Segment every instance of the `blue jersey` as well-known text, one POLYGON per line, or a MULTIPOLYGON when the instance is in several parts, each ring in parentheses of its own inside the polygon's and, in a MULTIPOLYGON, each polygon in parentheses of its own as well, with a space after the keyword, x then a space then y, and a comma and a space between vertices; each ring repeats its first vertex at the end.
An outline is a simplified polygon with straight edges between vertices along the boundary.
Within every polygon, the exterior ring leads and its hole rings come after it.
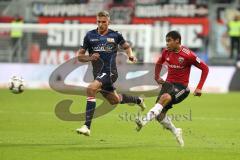
POLYGON ((109 29, 107 34, 105 35, 100 35, 97 31, 97 29, 88 32, 84 38, 84 40, 82 48, 86 50, 88 50, 90 56, 94 53, 98 53, 100 54, 100 58, 96 61, 92 61, 93 71, 94 77, 95 77, 99 74, 103 73, 112 74, 110 73, 117 74, 116 60, 118 45, 122 45, 125 41, 122 35, 118 32, 109 29))

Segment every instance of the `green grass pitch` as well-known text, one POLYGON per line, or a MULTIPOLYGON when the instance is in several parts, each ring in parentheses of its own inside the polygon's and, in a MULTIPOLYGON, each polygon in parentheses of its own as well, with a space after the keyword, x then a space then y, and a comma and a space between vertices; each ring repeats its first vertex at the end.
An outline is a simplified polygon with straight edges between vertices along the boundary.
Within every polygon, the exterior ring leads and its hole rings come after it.
MULTIPOLYGON (((172 135, 169 131, 165 130, 155 121, 149 124, 138 133, 135 130, 134 117, 139 111, 137 107, 128 105, 120 105, 113 111, 93 121, 90 138, 75 133, 75 129, 81 126, 84 122, 75 122, 63 121, 57 118, 54 112, 55 106, 58 102, 64 99, 70 99, 74 100, 71 110, 74 114, 85 110, 85 104, 80 104, 80 98, 85 101, 85 97, 65 95, 49 90, 26 90, 24 93, 16 95, 7 90, 0 90, 0 160, 86 160, 104 159, 125 160, 165 159, 168 160, 202 160, 211 159, 232 160, 240 158, 240 93, 218 94, 205 94, 200 98, 191 95, 183 102, 175 106, 169 113, 172 117, 176 126, 183 128, 183 134, 185 142, 185 148, 180 148, 172 135)), ((154 105, 155 97, 145 99, 149 110, 154 105)))

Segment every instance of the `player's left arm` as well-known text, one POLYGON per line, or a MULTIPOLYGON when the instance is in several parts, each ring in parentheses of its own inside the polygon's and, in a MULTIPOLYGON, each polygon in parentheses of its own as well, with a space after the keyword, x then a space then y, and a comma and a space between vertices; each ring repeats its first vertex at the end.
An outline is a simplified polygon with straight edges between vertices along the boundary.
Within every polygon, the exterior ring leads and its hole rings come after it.
POLYGON ((117 32, 118 36, 117 40, 119 45, 123 48, 127 55, 129 60, 134 63, 138 62, 137 61, 137 59, 133 54, 133 52, 130 44, 125 40, 120 32, 117 32))
POLYGON ((192 64, 198 68, 202 71, 201 75, 200 80, 194 92, 194 96, 201 96, 202 92, 202 88, 206 80, 209 70, 209 69, 206 63, 205 63, 193 53, 191 53, 191 58, 192 64))
POLYGON ((121 46, 122 46, 122 47, 125 51, 128 57, 128 59, 134 63, 138 62, 137 61, 137 59, 133 54, 132 49, 129 43, 125 41, 121 46))

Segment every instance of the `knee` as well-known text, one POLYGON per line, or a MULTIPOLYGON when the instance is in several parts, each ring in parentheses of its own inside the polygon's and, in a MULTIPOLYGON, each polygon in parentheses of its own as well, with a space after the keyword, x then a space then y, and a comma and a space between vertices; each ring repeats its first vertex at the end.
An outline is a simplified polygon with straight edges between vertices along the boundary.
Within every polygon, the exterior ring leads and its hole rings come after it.
POLYGON ((95 95, 95 94, 97 90, 97 88, 91 85, 90 84, 87 88, 87 94, 88 96, 92 96, 95 95))
POLYGON ((160 98, 159 103, 165 106, 165 105, 171 101, 172 99, 171 95, 167 93, 163 94, 160 98))
POLYGON ((170 95, 171 94, 165 93, 167 94, 163 94, 160 99, 161 99, 169 101, 172 99, 170 95))

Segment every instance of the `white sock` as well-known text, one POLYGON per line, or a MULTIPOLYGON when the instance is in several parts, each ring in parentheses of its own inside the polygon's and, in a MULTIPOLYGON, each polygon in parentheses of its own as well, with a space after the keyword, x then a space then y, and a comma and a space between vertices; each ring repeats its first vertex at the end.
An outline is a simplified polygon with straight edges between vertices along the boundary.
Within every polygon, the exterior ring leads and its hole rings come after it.
POLYGON ((175 126, 172 122, 170 118, 166 115, 160 123, 167 129, 168 129, 174 134, 176 134, 176 127, 175 126))
POLYGON ((161 104, 157 103, 156 103, 154 107, 149 111, 145 117, 143 117, 143 125, 147 124, 147 123, 158 116, 161 112, 163 108, 163 106, 161 104))

